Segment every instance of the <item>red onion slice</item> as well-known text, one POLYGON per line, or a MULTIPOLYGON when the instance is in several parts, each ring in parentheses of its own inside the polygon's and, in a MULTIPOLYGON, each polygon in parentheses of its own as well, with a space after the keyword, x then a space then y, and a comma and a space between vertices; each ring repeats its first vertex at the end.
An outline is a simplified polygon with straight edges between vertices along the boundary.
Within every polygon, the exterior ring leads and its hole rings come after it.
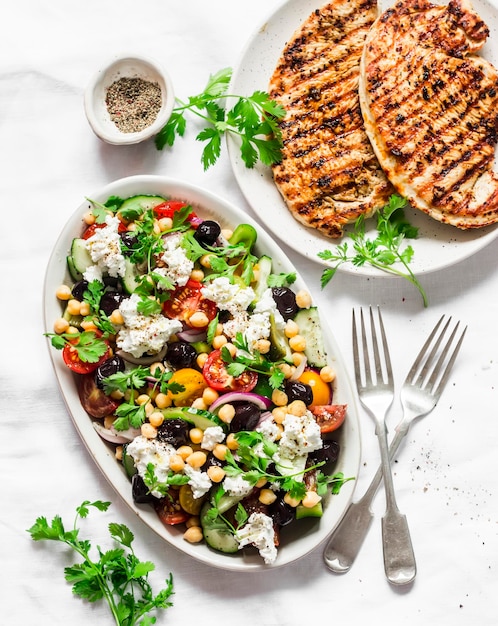
POLYGON ((214 411, 224 404, 241 401, 246 402, 252 402, 263 411, 268 409, 272 404, 270 399, 261 395, 248 392, 228 392, 221 395, 210 405, 209 410, 214 411))
POLYGON ((160 352, 154 355, 146 355, 139 357, 135 357, 129 353, 119 349, 116 353, 120 356, 126 361, 135 365, 141 365, 145 366, 150 365, 156 362, 163 360, 166 354, 167 350, 167 345, 165 345, 160 352))
POLYGON ((118 444, 123 444, 128 443, 141 433, 140 429, 130 429, 123 431, 117 431, 113 429, 107 429, 102 426, 99 422, 93 422, 93 427, 102 438, 107 441, 111 443, 118 444))
POLYGON ((190 343, 201 341, 205 341, 207 336, 206 330, 191 329, 187 330, 184 330, 177 333, 177 337, 183 341, 190 343))

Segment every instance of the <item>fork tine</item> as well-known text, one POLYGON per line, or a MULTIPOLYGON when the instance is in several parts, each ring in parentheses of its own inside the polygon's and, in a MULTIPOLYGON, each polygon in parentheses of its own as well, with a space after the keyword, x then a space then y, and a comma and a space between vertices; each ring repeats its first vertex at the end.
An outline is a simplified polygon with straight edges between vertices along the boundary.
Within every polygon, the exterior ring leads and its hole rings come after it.
MULTIPOLYGON (((436 385, 437 376, 433 375, 429 381, 431 385, 435 385, 433 388, 431 394, 436 397, 439 398, 448 379, 449 375, 466 333, 467 327, 465 327, 447 363, 442 375, 439 379, 439 383, 436 385)), ((442 354, 434 371, 439 374, 445 358, 447 356, 450 346, 453 341, 458 325, 458 322, 449 340, 446 345, 442 354)))
MULTIPOLYGON (((362 347, 363 359, 363 363, 365 375, 365 382, 367 383, 373 381, 371 370, 370 360, 369 356, 367 338, 366 329, 364 320, 363 309, 360 308, 361 331, 362 347)), ((372 330, 374 330, 373 327, 372 325, 372 330)), ((371 315, 371 309, 370 312, 371 315)))
POLYGON ((362 383, 361 382, 361 378, 360 365, 358 344, 357 331, 356 324, 355 311, 353 308, 352 315, 352 334, 353 356, 355 376, 357 387, 360 388, 362 383))
POLYGON ((451 316, 434 346, 430 354, 423 360, 445 316, 443 315, 439 320, 418 354, 410 370, 407 375, 406 380, 413 384, 422 378, 422 370, 416 380, 415 376, 421 367, 425 367, 428 361, 432 359, 437 350, 447 327, 451 320, 451 316))
POLYGON ((377 307, 379 321, 381 334, 384 357, 387 379, 390 382, 393 376, 389 351, 383 321, 381 314, 380 307, 377 307))

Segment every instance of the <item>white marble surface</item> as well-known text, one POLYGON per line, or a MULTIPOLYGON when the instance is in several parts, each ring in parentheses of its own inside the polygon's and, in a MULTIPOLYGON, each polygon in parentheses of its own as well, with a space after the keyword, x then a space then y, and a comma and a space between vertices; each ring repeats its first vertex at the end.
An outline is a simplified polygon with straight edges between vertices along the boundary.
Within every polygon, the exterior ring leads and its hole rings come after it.
MULTIPOLYGON (((63 567, 75 561, 60 545, 33 542, 26 531, 39 515, 60 515, 71 524, 75 507, 87 498, 113 501, 107 514, 93 513, 83 534, 106 546, 108 521, 123 521, 136 533, 136 553, 156 562, 155 587, 172 571, 175 583, 174 606, 159 616, 157 624, 208 623, 236 623, 240 626, 296 626, 306 622, 367 624, 373 621, 391 625, 449 624, 456 626, 497 624, 498 516, 498 431, 496 410, 498 357, 498 337, 495 324, 498 314, 498 244, 496 240, 469 260, 422 278, 430 303, 425 310, 417 293, 407 282, 384 278, 367 279, 340 273, 323 292, 319 287, 321 268, 286 249, 330 321, 345 358, 351 368, 350 321, 352 306, 379 304, 383 307, 397 380, 401 382, 424 337, 442 313, 449 313, 468 325, 468 334, 446 390, 435 412, 415 424, 395 462, 395 481, 400 507, 408 516, 418 565, 418 578, 410 588, 394 589, 384 579, 380 532, 384 498, 381 490, 375 503, 376 520, 356 564, 346 576, 333 575, 324 566, 320 548, 290 566, 256 575, 225 572, 190 560, 167 545, 137 521, 97 469, 75 431, 56 386, 43 333, 42 308, 44 272, 52 248, 64 224, 86 195, 118 177, 143 173, 162 174, 191 181, 229 199, 251 213, 234 180, 225 150, 218 164, 204 173, 194 125, 172 150, 157 151, 152 142, 132 147, 107 146, 94 137, 83 112, 83 91, 93 72, 113 53, 128 52, 154 56, 167 65, 180 98, 200 91, 210 73, 235 64, 247 39, 277 4, 271 0, 253 0, 239 8, 227 0, 176 2, 172 0, 67 2, 62 0, 19 0, 3 4, 0 46, 0 126, 2 225, 0 230, 1 348, 0 538, 1 624, 54 625, 113 622, 104 605, 90 605, 74 598, 63 577, 63 567)), ((361 494, 378 464, 378 450, 370 419, 362 413, 363 456, 356 494, 361 494)), ((390 416, 391 426, 397 421, 400 406, 396 401, 390 416)))

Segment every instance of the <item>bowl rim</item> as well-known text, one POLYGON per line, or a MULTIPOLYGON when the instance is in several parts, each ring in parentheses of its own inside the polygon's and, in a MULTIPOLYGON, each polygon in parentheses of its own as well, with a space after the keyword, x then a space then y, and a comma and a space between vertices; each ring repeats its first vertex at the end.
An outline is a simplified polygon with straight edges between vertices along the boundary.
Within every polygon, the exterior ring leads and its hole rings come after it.
POLYGON ((93 74, 86 88, 84 95, 84 108, 87 119, 94 133, 101 139, 107 143, 115 145, 128 145, 142 142, 157 134, 170 118, 175 102, 174 86, 171 77, 165 68, 154 58, 142 55, 128 53, 126 54, 114 55, 93 74), (110 117, 105 104, 104 95, 107 89, 118 77, 137 76, 156 82, 160 85, 162 94, 162 104, 155 121, 141 131, 126 133, 119 130, 110 117))

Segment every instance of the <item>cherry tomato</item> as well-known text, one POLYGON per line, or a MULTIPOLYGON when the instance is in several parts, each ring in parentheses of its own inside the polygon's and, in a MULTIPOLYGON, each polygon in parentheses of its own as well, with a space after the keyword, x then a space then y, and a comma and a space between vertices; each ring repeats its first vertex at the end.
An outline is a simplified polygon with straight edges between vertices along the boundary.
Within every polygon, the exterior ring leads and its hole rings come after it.
POLYGON ((166 316, 171 319, 177 319, 184 322, 190 326, 190 319, 193 313, 200 311, 205 313, 209 322, 215 318, 217 313, 217 308, 215 303, 203 297, 201 293, 202 284, 196 280, 189 279, 185 286, 178 286, 172 293, 170 297, 163 305, 163 311, 166 316))
MULTIPOLYGON (((95 223, 87 227, 82 235, 82 239, 88 239, 94 235, 97 230, 105 227, 107 225, 104 223, 99 223, 95 222, 95 223)), ((126 231, 127 229, 126 225, 120 222, 118 226, 118 232, 121 233, 126 231)))
POLYGON ((78 354, 77 350, 75 349, 74 344, 66 343, 63 349, 62 354, 63 359, 67 367, 77 374, 87 374, 92 372, 111 356, 111 349, 107 341, 105 341, 108 347, 107 351, 104 354, 98 361, 92 362, 82 361, 78 354))
POLYGON ((78 392, 81 403, 86 412, 93 417, 98 418, 103 418, 114 413, 119 405, 119 402, 114 400, 105 394, 96 384, 93 374, 87 374, 78 377, 77 384, 78 392))
MULTIPOLYGON (((155 214, 159 219, 167 217, 168 218, 173 218, 174 214, 181 209, 189 205, 185 202, 179 201, 165 201, 165 202, 154 207, 153 210, 155 214)), ((195 224, 198 218, 196 214, 192 211, 189 215, 187 219, 190 223, 195 224)))
POLYGON ((332 432, 340 427, 343 423, 346 417, 347 405, 323 405, 321 406, 312 406, 308 408, 314 416, 320 428, 322 434, 332 432))
POLYGON ((330 403, 332 394, 330 385, 322 380, 320 376, 316 371, 310 369, 304 371, 298 380, 301 382, 310 386, 312 390, 313 400, 311 405, 327 405, 330 403))
POLYGON ((256 386, 258 379, 257 373, 247 370, 237 377, 231 376, 228 372, 225 364, 222 358, 222 353, 220 349, 215 349, 208 356, 203 367, 202 373, 208 384, 212 388, 219 391, 226 391, 249 392, 256 386))
POLYGON ((176 383, 183 386, 184 390, 176 393, 170 391, 168 395, 176 406, 190 406, 194 400, 202 396, 203 391, 207 387, 207 383, 201 372, 192 368, 183 368, 174 372, 168 382, 170 383, 176 383))
POLYGON ((175 525, 185 523, 191 516, 181 508, 179 501, 179 494, 178 489, 174 489, 170 488, 167 495, 154 503, 155 510, 158 516, 163 523, 167 525, 175 525))

